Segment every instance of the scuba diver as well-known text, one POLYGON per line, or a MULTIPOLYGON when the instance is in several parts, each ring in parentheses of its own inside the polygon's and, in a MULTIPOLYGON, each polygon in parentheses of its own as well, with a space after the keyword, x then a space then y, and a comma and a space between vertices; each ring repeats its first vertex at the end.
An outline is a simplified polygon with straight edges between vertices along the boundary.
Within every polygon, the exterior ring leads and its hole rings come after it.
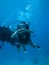
POLYGON ((11 38, 17 37, 17 40, 18 44, 16 44, 17 48, 20 49, 21 44, 24 49, 25 52, 26 50, 25 46, 28 44, 32 47, 35 48, 40 48, 40 46, 36 44, 33 43, 30 37, 32 32, 33 34, 34 32, 35 31, 31 31, 29 27, 29 24, 24 21, 20 22, 21 23, 17 26, 17 30, 11 35, 11 38))

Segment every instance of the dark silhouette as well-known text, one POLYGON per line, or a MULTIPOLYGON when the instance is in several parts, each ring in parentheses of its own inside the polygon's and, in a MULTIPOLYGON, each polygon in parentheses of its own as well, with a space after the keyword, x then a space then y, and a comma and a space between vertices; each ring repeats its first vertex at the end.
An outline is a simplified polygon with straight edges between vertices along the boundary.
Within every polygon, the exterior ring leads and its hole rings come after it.
MULTIPOLYGON (((16 36, 15 38, 11 38, 11 35, 15 32, 9 29, 11 28, 7 27, 1 27, 0 25, 0 41, 2 42, 2 46, 3 46, 5 41, 11 43, 9 44, 15 45, 16 40, 17 42, 16 36)), ((1 45, 0 48, 2 48, 1 45)))
POLYGON ((0 40, 2 43, 2 45, 0 47, 1 50, 2 46, 4 46, 4 43, 5 41, 8 42, 14 46, 16 46, 19 50, 21 44, 24 49, 25 52, 26 50, 25 46, 28 44, 35 48, 41 48, 37 45, 32 43, 30 36, 32 32, 33 34, 33 31, 30 31, 28 23, 27 25, 26 22, 22 21, 17 27, 17 30, 16 31, 12 31, 9 27, 3 27, 5 26, 1 27, 0 25, 0 40))

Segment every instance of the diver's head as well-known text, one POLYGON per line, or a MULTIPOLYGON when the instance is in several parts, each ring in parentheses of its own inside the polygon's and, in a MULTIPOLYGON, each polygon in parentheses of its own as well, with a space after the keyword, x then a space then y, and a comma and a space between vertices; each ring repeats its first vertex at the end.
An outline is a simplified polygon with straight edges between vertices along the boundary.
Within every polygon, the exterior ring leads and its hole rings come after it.
POLYGON ((20 21, 19 27, 22 28, 30 29, 29 28, 29 24, 25 21, 20 21))
POLYGON ((22 24, 26 25, 30 25, 29 22, 25 21, 20 21, 20 26, 22 24))
POLYGON ((25 29, 29 29, 29 24, 25 21, 20 21, 20 23, 18 25, 18 29, 25 28, 25 29))

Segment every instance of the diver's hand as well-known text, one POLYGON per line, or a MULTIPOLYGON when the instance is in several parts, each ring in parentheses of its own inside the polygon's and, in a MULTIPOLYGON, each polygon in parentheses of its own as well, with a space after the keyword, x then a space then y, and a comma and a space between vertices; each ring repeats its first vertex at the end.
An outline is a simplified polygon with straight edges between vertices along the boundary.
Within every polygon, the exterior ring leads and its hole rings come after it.
POLYGON ((39 46, 36 47, 38 48, 36 49, 41 50, 41 47, 39 46))
POLYGON ((41 47, 39 45, 35 44, 34 43, 34 47, 38 49, 39 50, 41 50, 41 47))

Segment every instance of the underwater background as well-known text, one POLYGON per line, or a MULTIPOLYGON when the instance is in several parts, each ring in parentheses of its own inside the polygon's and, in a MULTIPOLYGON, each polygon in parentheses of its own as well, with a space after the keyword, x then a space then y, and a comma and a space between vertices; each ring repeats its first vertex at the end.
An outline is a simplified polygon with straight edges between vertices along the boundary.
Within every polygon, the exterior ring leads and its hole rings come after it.
POLYGON ((16 24, 17 25, 19 21, 24 21, 29 22, 30 26, 30 29, 34 31, 34 34, 31 35, 31 38, 33 42, 39 44, 41 48, 41 50, 36 49, 29 46, 30 45, 26 46, 27 52, 28 53, 24 53, 22 47, 19 52, 18 49, 15 47, 6 42, 5 43, 4 47, 0 50, 0 65, 49 65, 49 0, 0 0, 0 26, 8 26, 13 30, 17 29, 16 28, 16 24))

